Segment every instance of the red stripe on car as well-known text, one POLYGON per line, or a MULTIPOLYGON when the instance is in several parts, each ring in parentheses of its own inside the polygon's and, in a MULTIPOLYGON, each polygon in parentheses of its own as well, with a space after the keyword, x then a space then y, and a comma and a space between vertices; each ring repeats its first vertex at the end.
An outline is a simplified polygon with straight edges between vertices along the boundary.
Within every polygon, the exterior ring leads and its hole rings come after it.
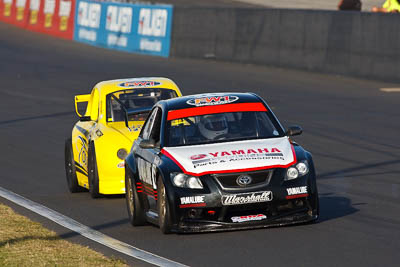
POLYGON ((290 199, 301 198, 308 197, 308 195, 306 192, 305 194, 291 195, 286 196, 286 199, 290 199))
POLYGON ((205 207, 206 205, 206 203, 197 203, 195 204, 184 204, 179 206, 180 208, 184 208, 197 207, 205 207))
POLYGON ((259 103, 243 103, 233 104, 217 105, 198 107, 189 108, 177 110, 173 110, 169 111, 167 116, 167 120, 173 120, 193 116, 197 116, 201 115, 221 113, 232 112, 260 111, 267 111, 266 107, 262 103, 258 102, 259 103))

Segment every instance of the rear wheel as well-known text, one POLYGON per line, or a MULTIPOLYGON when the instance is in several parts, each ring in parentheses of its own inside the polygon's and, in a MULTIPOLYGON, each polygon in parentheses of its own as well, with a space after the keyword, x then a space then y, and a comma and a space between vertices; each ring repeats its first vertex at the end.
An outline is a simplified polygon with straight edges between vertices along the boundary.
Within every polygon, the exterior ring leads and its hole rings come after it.
POLYGON ((140 226, 145 224, 145 215, 140 203, 139 196, 136 189, 133 179, 129 172, 126 168, 125 173, 125 177, 126 201, 129 218, 130 223, 134 226, 140 226))
POLYGON ((68 138, 65 143, 65 164, 66 178, 69 191, 72 193, 80 192, 82 189, 79 185, 77 179, 75 163, 73 159, 72 141, 71 138, 68 138))
POLYGON ((99 181, 97 164, 95 150, 93 143, 92 143, 89 148, 89 153, 88 151, 89 156, 88 169, 88 175, 89 191, 92 198, 96 198, 100 197, 99 188, 99 181))
POLYGON ((171 233, 172 226, 170 212, 169 204, 165 188, 163 181, 161 177, 158 177, 157 186, 158 184, 158 200, 157 204, 158 208, 159 226, 162 233, 167 234, 171 233))

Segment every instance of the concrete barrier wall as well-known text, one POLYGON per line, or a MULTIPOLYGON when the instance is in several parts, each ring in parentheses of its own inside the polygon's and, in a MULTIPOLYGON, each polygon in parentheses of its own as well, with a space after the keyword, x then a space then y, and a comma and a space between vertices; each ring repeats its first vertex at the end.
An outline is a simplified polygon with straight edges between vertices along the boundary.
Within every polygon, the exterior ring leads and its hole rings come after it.
POLYGON ((223 8, 189 8, 175 7, 174 14, 171 50, 170 55, 176 57, 204 58, 285 67, 385 80, 390 81, 400 81, 400 14, 375 14, 371 13, 303 10, 223 8))

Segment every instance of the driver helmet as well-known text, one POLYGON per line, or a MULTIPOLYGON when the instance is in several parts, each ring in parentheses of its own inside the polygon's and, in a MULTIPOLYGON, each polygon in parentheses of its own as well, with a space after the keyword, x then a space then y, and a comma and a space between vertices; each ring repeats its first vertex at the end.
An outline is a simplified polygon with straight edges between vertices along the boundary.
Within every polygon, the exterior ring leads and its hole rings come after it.
POLYGON ((200 118, 199 126, 198 127, 200 132, 203 136, 209 140, 213 140, 214 139, 218 136, 229 133, 228 132, 228 124, 226 116, 223 114, 212 114, 208 115, 205 115, 200 118))

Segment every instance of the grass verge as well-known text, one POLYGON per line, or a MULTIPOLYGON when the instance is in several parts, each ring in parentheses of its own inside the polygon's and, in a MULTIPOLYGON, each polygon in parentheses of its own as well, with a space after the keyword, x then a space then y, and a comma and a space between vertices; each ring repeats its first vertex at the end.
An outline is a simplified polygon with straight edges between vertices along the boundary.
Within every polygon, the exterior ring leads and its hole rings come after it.
POLYGON ((58 237, 57 234, 41 226, 41 224, 34 222, 23 216, 16 214, 12 209, 7 206, 0 204, 0 266, 94 266, 127 266, 123 261, 116 259, 108 258, 97 252, 86 247, 69 242, 58 237))

